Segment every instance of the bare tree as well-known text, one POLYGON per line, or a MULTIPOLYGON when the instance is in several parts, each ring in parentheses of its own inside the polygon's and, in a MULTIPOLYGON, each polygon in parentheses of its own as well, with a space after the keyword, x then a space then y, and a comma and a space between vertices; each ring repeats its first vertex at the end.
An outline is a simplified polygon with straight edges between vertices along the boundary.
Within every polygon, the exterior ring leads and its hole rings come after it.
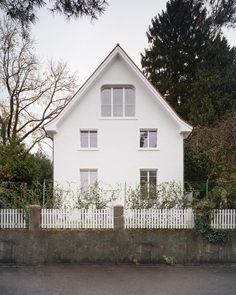
POLYGON ((34 53, 33 41, 28 38, 26 40, 12 23, 5 22, 0 24, 0 76, 1 98, 0 96, 1 138, 2 144, 7 144, 16 141, 20 143, 26 142, 30 149, 37 143, 44 139, 46 135, 44 129, 44 125, 58 114, 68 101, 75 88, 75 75, 70 74, 66 64, 62 62, 51 62, 46 66, 43 65, 34 53))

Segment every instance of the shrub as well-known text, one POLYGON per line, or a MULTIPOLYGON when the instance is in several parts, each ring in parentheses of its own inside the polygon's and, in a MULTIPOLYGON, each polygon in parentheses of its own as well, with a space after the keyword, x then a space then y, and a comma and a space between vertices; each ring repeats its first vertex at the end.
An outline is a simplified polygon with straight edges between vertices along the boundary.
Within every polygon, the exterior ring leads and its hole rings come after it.
POLYGON ((135 209, 144 208, 148 209, 149 208, 172 208, 176 207, 180 208, 188 206, 187 200, 184 196, 181 184, 177 183, 174 180, 169 182, 163 182, 156 186, 144 185, 133 188, 129 188, 127 192, 127 197, 126 201, 127 207, 135 209))
POLYGON ((102 209, 107 207, 113 203, 118 197, 120 191, 119 188, 115 190, 113 189, 107 190, 103 188, 102 187, 97 181, 96 183, 85 190, 82 188, 77 189, 75 202, 76 204, 75 206, 78 208, 86 208, 93 207, 97 209, 102 209))

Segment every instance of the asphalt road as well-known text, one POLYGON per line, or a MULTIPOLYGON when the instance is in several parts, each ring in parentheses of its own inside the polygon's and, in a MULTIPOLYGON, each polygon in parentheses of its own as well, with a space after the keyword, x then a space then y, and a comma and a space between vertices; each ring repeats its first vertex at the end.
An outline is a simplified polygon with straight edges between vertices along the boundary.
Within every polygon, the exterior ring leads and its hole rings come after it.
POLYGON ((69 295, 73 294, 90 295, 116 295, 120 294, 135 295, 183 295, 187 294, 196 295, 214 294, 221 295, 236 295, 236 265, 232 265, 176 266, 158 266, 126 265, 61 265, 59 266, 47 266, 31 267, 21 266, 17 267, 13 266, 0 266, 0 295, 29 295, 45 294, 69 295))

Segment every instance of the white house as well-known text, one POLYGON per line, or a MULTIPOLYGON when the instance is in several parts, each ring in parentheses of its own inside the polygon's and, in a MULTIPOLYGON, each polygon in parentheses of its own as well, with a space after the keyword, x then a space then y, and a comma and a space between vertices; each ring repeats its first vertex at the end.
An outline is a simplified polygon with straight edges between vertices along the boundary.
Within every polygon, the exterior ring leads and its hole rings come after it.
POLYGON ((184 140, 191 133, 192 127, 180 118, 160 94, 145 77, 140 70, 121 47, 117 45, 82 86, 59 115, 46 126, 46 131, 52 136, 54 143, 54 181, 60 184, 71 183, 78 185, 91 185, 97 180, 103 185, 115 187, 119 184, 123 185, 132 186, 139 184, 140 179, 154 184, 173 180, 177 182, 183 183, 183 170, 184 140))

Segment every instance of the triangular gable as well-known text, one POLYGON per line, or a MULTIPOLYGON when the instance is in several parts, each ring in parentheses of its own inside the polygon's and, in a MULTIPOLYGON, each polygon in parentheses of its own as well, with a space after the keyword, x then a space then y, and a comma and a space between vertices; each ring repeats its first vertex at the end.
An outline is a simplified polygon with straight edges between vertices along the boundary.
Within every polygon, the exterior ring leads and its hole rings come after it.
POLYGON ((162 96, 159 92, 150 82, 144 75, 138 67, 121 47, 118 43, 115 47, 103 61, 93 73, 85 82, 56 117, 48 123, 46 124, 45 129, 49 134, 53 134, 57 132, 57 125, 67 113, 71 110, 78 100, 82 95, 98 77, 102 71, 104 71, 113 59, 119 54, 120 56, 132 70, 141 80, 155 96, 164 108, 173 118, 180 127, 180 133, 183 133, 185 139, 192 131, 192 126, 187 123, 182 119, 179 116, 175 111, 162 96))

